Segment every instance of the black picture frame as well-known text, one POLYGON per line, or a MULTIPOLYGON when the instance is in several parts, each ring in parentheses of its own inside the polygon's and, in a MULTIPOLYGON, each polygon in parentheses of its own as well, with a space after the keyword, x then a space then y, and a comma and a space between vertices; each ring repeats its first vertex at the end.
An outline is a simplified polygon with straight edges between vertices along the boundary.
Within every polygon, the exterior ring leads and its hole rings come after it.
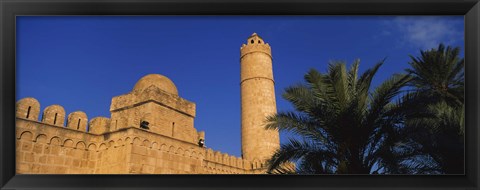
POLYGON ((1 189, 124 189, 376 189, 424 189, 428 188, 439 189, 479 189, 479 136, 480 138, 478 110, 480 106, 478 90, 480 74, 479 66, 480 44, 480 5, 479 0, 335 0, 284 0, 274 1, 260 0, 256 1, 248 0, 207 0, 203 1, 185 0, 76 0, 61 1, 57 0, 0 0, 0 44, 1 70, 0 81, 0 185, 1 189), (465 175, 331 175, 312 176, 232 175, 15 175, 15 17, 21 15, 181 15, 465 15, 466 107, 466 167, 465 175))

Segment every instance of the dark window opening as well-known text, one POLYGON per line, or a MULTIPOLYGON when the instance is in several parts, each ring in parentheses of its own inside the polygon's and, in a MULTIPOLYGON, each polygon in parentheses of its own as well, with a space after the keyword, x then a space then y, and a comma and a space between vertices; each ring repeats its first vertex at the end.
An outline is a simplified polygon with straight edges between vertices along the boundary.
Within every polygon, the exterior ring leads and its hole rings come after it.
POLYGON ((172 138, 174 136, 175 126, 175 122, 172 122, 172 138))
POLYGON ((261 42, 262 41, 258 40, 258 43, 261 44, 261 42))
POLYGON ((27 112, 26 118, 27 118, 28 120, 29 116, 31 110, 31 106, 29 106, 27 112))
POLYGON ((56 124, 57 116, 58 113, 55 113, 54 120, 54 124, 53 122, 54 126, 56 124))
POLYGON ((148 130, 149 129, 148 124, 149 126, 149 122, 147 121, 141 121, 140 126, 140 128, 148 130))
POLYGON ((254 40, 251 40, 251 44, 255 43, 254 42, 254 40))
POLYGON ((115 131, 117 129, 118 121, 119 120, 115 120, 115 131))
POLYGON ((81 119, 78 119, 77 127, 77 131, 79 129, 80 125, 81 119))

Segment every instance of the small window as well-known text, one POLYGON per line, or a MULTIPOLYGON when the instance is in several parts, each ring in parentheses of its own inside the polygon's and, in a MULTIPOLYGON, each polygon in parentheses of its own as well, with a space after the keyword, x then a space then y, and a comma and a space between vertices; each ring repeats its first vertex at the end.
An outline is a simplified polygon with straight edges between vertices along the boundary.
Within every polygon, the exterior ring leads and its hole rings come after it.
POLYGON ((31 106, 29 106, 27 112, 26 118, 27 118, 28 120, 29 116, 31 110, 31 106))
POLYGON ((261 42, 262 41, 258 40, 258 43, 261 44, 261 42))
POLYGON ((80 125, 81 119, 78 119, 77 127, 77 131, 79 129, 80 125))
POLYGON ((55 113, 54 119, 54 123, 52 124, 56 125, 56 122, 58 113, 55 113))
POLYGON ((251 40, 251 44, 254 44, 254 40, 251 40))

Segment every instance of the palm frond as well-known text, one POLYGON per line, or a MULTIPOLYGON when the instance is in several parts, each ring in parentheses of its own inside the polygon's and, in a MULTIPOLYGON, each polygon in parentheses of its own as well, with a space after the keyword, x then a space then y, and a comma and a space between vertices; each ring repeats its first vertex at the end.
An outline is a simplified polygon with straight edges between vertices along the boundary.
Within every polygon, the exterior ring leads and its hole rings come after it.
POLYGON ((327 160, 332 158, 332 153, 318 145, 318 144, 310 140, 305 139, 301 141, 294 139, 289 139, 289 142, 281 145, 280 149, 276 151, 272 157, 268 160, 268 164, 267 171, 270 172, 274 171, 277 168, 281 167, 281 165, 290 162, 296 163, 294 162, 301 161, 305 157, 311 155, 320 156, 316 158, 320 160, 325 159, 327 160))

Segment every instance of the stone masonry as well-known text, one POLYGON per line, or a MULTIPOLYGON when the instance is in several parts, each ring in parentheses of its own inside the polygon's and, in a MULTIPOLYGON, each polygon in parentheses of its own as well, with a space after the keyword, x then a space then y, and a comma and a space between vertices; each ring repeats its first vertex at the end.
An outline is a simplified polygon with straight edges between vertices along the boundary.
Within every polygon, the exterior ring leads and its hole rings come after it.
POLYGON ((255 32, 241 48, 242 142, 242 157, 233 156, 200 146, 198 142, 205 139, 205 132, 194 129, 194 122, 196 107, 194 103, 180 97, 174 83, 166 77, 158 74, 146 75, 137 82, 131 92, 113 98, 110 108, 111 118, 98 117, 88 120, 87 114, 81 111, 73 112, 67 115, 61 105, 51 105, 46 107, 40 120, 40 104, 35 98, 23 98, 16 103, 16 171, 20 174, 256 174, 265 173, 265 162, 279 146, 279 131, 263 129, 266 116, 276 113, 274 86, 270 45, 269 47, 255 32), (148 130, 140 127, 143 122, 148 122, 148 130))
POLYGON ((269 44, 264 43, 263 39, 255 33, 247 39, 247 44, 241 47, 241 78, 240 82, 241 88, 241 112, 242 144, 242 154, 244 159, 262 162, 270 157, 279 147, 279 135, 278 131, 272 130, 265 130, 264 127, 266 117, 271 115, 276 114, 276 108, 271 51, 269 44))

